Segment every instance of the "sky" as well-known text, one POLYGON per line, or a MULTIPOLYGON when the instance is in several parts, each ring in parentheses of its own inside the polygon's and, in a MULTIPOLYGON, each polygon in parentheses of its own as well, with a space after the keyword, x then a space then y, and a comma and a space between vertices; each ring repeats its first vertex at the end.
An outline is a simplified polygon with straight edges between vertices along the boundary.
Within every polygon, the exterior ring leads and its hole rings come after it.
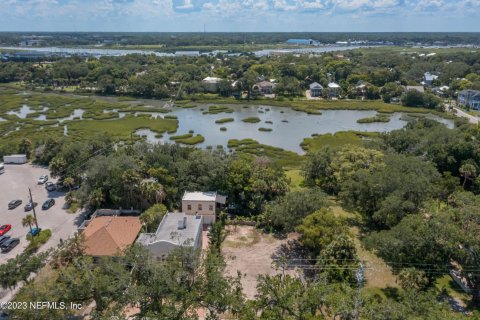
POLYGON ((0 31, 91 31, 170 32, 202 32, 205 28, 207 32, 351 32, 402 32, 422 31, 445 32, 480 32, 480 0, 293 0, 0 0, 0 31))

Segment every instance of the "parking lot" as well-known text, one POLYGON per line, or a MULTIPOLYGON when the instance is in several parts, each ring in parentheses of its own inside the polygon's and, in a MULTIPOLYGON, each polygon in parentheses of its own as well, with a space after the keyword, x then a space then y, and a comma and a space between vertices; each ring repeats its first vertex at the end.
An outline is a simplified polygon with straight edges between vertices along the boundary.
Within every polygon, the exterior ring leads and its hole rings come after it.
MULTIPOLYGON (((22 227, 22 219, 28 214, 34 215, 32 211, 25 212, 24 207, 28 202, 29 197, 28 192, 29 186, 32 192, 33 200, 38 203, 36 208, 36 213, 39 226, 42 230, 49 229, 52 231, 52 236, 48 242, 40 248, 40 252, 55 246, 60 242, 60 239, 66 239, 76 231, 76 221, 78 214, 70 214, 65 209, 64 193, 55 191, 48 193, 44 186, 37 184, 38 178, 44 174, 49 174, 48 169, 28 164, 21 165, 5 165, 5 172, 0 175, 0 225, 7 224, 12 224, 12 229, 6 235, 20 238, 20 244, 8 253, 0 253, 0 264, 1 264, 21 253, 28 243, 26 237, 29 227, 22 227), (47 210, 42 210, 41 205, 49 198, 55 199, 55 205, 47 210), (10 201, 17 199, 22 200, 22 204, 13 210, 9 210, 7 205, 10 201)), ((52 181, 50 176, 48 181, 52 181)))

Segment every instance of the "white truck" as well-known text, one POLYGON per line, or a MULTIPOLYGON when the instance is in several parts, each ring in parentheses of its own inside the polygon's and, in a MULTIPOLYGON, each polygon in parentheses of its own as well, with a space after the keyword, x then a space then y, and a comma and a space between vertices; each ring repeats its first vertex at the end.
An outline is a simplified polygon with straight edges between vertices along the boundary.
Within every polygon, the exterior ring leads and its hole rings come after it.
POLYGON ((23 164, 27 163, 27 156, 24 154, 15 154, 17 155, 13 155, 3 156, 3 162, 6 164, 23 164))

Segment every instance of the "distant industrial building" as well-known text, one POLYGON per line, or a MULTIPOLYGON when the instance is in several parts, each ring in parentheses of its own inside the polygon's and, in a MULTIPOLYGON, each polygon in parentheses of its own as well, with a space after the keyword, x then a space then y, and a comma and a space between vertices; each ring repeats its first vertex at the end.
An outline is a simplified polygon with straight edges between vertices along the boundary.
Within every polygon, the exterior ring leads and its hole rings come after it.
POLYGON ((311 45, 318 46, 320 43, 318 41, 310 39, 288 39, 287 42, 287 44, 292 45, 304 45, 311 46, 311 45))

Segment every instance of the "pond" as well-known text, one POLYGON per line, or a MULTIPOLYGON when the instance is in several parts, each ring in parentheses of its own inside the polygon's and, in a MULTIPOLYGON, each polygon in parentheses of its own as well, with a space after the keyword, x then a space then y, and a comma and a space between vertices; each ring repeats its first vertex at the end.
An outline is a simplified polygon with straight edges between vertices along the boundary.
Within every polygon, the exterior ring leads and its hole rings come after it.
MULTIPOLYGON (((392 113, 390 123, 357 123, 358 119, 375 116, 377 111, 337 110, 322 110, 322 115, 312 115, 285 107, 259 106, 229 106, 235 112, 212 115, 202 113, 208 109, 208 105, 189 109, 176 108, 168 115, 177 115, 179 122, 179 128, 175 134, 164 134, 162 138, 157 138, 155 133, 147 129, 138 130, 137 134, 146 137, 147 141, 154 143, 160 143, 171 142, 170 136, 186 134, 193 130, 195 134, 202 134, 206 141, 196 146, 200 147, 215 146, 221 145, 226 148, 229 139, 244 139, 248 138, 255 139, 260 143, 273 146, 303 154, 304 152, 300 146, 303 139, 309 137, 313 134, 325 134, 351 130, 367 132, 386 132, 402 128, 406 125, 407 121, 403 119, 405 113, 392 113), (241 120, 250 117, 258 117, 261 121, 257 123, 246 123, 241 120), (233 118, 235 121, 216 125, 215 121, 223 118, 233 118), (268 132, 258 130, 262 128, 267 128, 273 130, 268 132), (220 127, 225 127, 227 131, 221 131, 220 127)), ((455 122, 430 114, 424 116, 443 123, 452 129, 455 122)))
MULTIPOLYGON (((9 111, 5 114, 11 115, 15 115, 20 118, 22 119, 26 119, 29 114, 32 114, 38 112, 44 112, 48 111, 48 107, 43 107, 43 109, 39 110, 35 110, 31 108, 31 107, 27 105, 23 105, 18 111, 9 111)), ((46 120, 46 116, 45 119, 38 119, 41 120, 46 120)))

